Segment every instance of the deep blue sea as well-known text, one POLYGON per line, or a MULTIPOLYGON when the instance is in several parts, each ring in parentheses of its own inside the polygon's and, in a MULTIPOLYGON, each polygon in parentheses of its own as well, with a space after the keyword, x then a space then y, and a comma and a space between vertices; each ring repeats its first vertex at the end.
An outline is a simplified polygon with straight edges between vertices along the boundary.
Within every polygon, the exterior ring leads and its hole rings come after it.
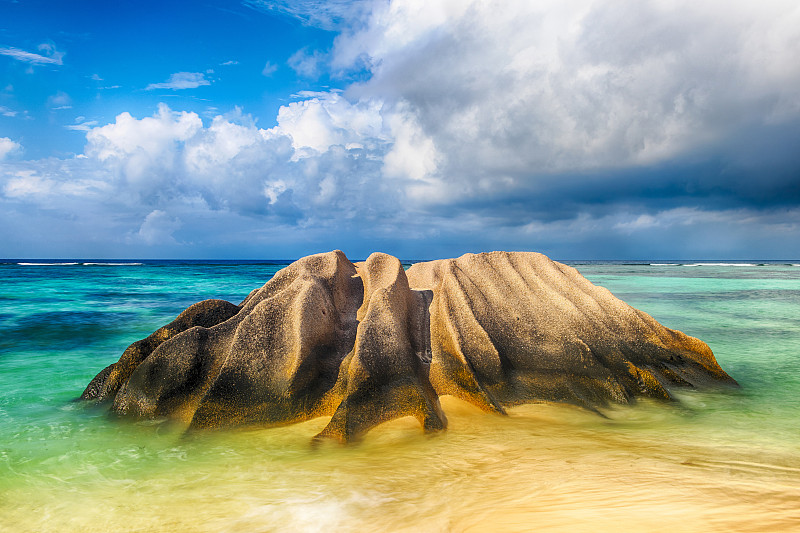
POLYGON ((262 285, 290 261, 178 261, 0 260, 0 531, 434 531, 800 531, 800 261, 685 261, 571 262, 584 276, 665 324, 708 342, 722 367, 741 383, 741 389, 709 392, 681 391, 675 404, 646 402, 607 410, 606 419, 572 406, 537 404, 512 408, 508 417, 487 414, 450 397, 443 398, 449 431, 428 438, 413 419, 402 419, 377 427, 359 445, 312 448, 308 440, 328 422, 324 418, 286 427, 179 435, 148 423, 121 422, 75 401, 97 371, 117 360, 127 346, 165 324, 191 304, 212 297, 239 303, 253 289, 262 285))

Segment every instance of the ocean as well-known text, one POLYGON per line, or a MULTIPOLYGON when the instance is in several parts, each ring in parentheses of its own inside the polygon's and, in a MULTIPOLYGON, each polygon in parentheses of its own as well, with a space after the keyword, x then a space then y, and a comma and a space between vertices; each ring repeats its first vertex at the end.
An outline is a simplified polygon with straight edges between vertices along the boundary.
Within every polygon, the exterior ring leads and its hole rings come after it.
POLYGON ((12 532, 176 531, 201 532, 304 531, 475 531, 800 531, 800 261, 699 261, 569 262, 589 279, 662 323, 708 342, 721 366, 742 385, 737 390, 678 392, 679 403, 647 402, 605 410, 605 417, 568 405, 534 404, 511 408, 507 417, 486 413, 448 396, 441 399, 450 425, 445 433, 424 436, 415 420, 401 419, 378 426, 359 445, 310 447, 309 439, 327 424, 326 417, 287 427, 177 434, 153 423, 114 420, 104 410, 74 401, 97 372, 117 359, 131 342, 145 337, 193 303, 212 297, 238 303, 289 261, 182 261, 4 260, 0 266, 0 530, 12 532))

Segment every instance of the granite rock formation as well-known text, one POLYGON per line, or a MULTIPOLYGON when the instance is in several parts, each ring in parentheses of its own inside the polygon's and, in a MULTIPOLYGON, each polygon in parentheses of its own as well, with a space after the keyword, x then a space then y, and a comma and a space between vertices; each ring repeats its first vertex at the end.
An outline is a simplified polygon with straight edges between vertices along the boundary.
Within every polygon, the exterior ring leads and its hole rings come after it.
POLYGON ((287 267, 237 305, 219 300, 207 300, 189 307, 172 322, 127 348, 120 360, 101 371, 83 392, 82 399, 111 402, 113 412, 138 418, 166 418, 189 428, 282 425, 321 416, 332 417, 319 436, 350 442, 382 422, 409 415, 417 418, 426 431, 445 429, 446 421, 438 396, 449 394, 501 414, 507 406, 534 401, 568 402, 595 410, 611 403, 630 403, 637 397, 671 399, 670 389, 679 386, 699 387, 719 383, 736 384, 718 365, 710 349, 702 341, 665 327, 582 277, 577 270, 536 253, 494 252, 415 264, 405 272, 397 258, 376 252, 360 264, 352 264, 340 250, 303 258, 287 267))

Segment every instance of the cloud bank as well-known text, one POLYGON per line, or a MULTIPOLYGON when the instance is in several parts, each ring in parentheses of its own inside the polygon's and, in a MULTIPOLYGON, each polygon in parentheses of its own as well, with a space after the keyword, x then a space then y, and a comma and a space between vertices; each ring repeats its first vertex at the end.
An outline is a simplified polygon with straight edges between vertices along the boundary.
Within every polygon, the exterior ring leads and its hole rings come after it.
MULTIPOLYGON (((37 213, 45 223, 97 228, 85 248, 158 253, 288 257, 339 246, 355 257, 377 248, 406 257, 434 257, 482 249, 536 249, 561 257, 663 257, 800 256, 800 63, 800 11, 793 2, 637 2, 578 0, 530 2, 432 1, 397 0, 389 2, 329 3, 324 11, 314 2, 249 2, 255 8, 276 10, 339 32, 332 50, 298 50, 289 65, 304 76, 326 67, 346 80, 351 72, 367 72, 362 81, 322 92, 303 92, 279 110, 274 128, 264 129, 240 110, 205 122, 196 114, 176 111, 162 104, 154 115, 138 119, 125 112, 103 127, 87 127, 85 152, 71 159, 6 162, 2 170, 2 201, 6 212, 37 213)), ((201 73, 181 73, 147 87, 178 89, 210 84, 201 73)))

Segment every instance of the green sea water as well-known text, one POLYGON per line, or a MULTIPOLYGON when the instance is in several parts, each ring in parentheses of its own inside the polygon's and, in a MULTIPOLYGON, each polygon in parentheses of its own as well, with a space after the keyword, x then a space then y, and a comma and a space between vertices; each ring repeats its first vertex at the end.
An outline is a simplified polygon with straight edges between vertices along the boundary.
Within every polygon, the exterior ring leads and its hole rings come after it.
POLYGON ((666 325, 707 341, 722 367, 742 384, 740 390, 678 392, 680 403, 645 403, 606 410, 607 419, 571 406, 539 404, 516 407, 505 417, 484 413, 451 397, 442 398, 449 422, 447 433, 424 436, 414 420, 402 419, 377 427, 359 445, 312 448, 308 442, 328 421, 323 418, 288 427, 179 435, 154 424, 121 422, 74 401, 97 371, 118 359, 125 347, 166 323, 194 301, 220 297, 237 303, 285 264, 254 263, 144 262, 133 264, 23 264, 11 260, 0 266, 0 531, 770 531, 800 531, 800 266, 786 263, 724 265, 585 263, 575 265, 585 276, 666 325))

